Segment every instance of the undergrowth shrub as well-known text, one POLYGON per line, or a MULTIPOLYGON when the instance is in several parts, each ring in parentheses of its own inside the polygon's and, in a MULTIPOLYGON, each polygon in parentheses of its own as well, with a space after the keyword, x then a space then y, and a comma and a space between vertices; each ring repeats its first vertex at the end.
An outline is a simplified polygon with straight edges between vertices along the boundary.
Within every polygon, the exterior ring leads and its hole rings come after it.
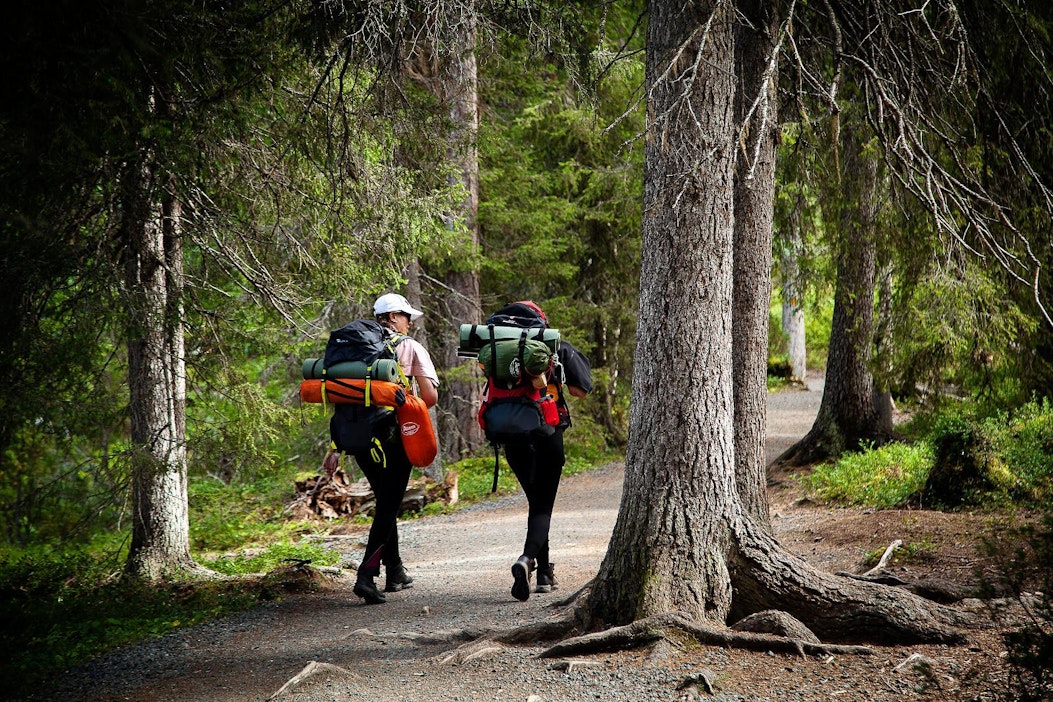
POLYGON ((835 462, 815 466, 806 479, 810 488, 822 499, 850 504, 864 504, 884 508, 890 508, 902 505, 923 486, 933 461, 931 446, 925 442, 910 444, 896 442, 854 453, 845 454, 835 462))
POLYGON ((988 416, 980 416, 974 407, 968 405, 934 415, 919 415, 903 433, 912 438, 912 442, 896 442, 843 455, 834 463, 818 465, 804 479, 811 490, 822 499, 849 504, 864 504, 885 508, 908 505, 942 509, 955 509, 963 506, 1053 508, 1053 404, 1048 400, 1035 400, 1012 411, 1004 411, 988 416))
POLYGON ((921 495, 926 504, 950 508, 966 505, 1012 502, 1029 507, 1048 507, 1053 499, 1053 405, 1047 399, 1030 402, 1012 411, 1002 411, 988 417, 977 417, 965 412, 940 416, 930 431, 930 439, 935 448, 934 466, 921 495))

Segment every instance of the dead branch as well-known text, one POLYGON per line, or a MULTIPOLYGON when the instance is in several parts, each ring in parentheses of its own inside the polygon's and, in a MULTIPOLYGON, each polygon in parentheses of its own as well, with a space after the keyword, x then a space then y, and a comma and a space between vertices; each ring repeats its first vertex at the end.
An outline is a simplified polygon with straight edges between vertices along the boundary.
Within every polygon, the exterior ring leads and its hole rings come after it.
POLYGON ((901 539, 896 539, 886 548, 878 563, 871 569, 865 573, 861 574, 865 577, 874 575, 884 569, 895 552, 903 543, 901 539))

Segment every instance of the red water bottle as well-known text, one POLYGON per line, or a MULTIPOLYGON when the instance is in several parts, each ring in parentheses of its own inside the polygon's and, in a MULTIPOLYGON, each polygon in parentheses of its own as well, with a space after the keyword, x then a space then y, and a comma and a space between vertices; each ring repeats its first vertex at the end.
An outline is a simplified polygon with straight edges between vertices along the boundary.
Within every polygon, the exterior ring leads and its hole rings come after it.
POLYGON ((550 426, 558 426, 560 422, 558 409, 555 401, 552 395, 546 395, 541 399, 540 404, 543 418, 546 424, 550 426))

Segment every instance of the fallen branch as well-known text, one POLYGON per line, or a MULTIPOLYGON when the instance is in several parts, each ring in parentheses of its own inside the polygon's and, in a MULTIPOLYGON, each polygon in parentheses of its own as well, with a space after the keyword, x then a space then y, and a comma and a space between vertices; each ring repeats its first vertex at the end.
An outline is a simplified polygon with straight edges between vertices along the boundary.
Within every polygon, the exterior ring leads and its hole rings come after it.
POLYGON ((870 570, 862 574, 864 577, 873 575, 883 570, 894 553, 903 544, 902 540, 897 539, 892 542, 885 550, 878 563, 870 570))

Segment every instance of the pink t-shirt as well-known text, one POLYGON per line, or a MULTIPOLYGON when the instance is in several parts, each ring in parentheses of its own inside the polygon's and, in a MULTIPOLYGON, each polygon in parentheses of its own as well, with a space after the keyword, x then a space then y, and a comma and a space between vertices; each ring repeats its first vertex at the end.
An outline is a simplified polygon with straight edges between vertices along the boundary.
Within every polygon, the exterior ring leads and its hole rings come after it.
POLYGON ((396 351, 399 363, 404 373, 409 377, 423 376, 431 380, 436 388, 440 385, 434 365, 426 348, 411 337, 407 337, 396 346, 396 351))

